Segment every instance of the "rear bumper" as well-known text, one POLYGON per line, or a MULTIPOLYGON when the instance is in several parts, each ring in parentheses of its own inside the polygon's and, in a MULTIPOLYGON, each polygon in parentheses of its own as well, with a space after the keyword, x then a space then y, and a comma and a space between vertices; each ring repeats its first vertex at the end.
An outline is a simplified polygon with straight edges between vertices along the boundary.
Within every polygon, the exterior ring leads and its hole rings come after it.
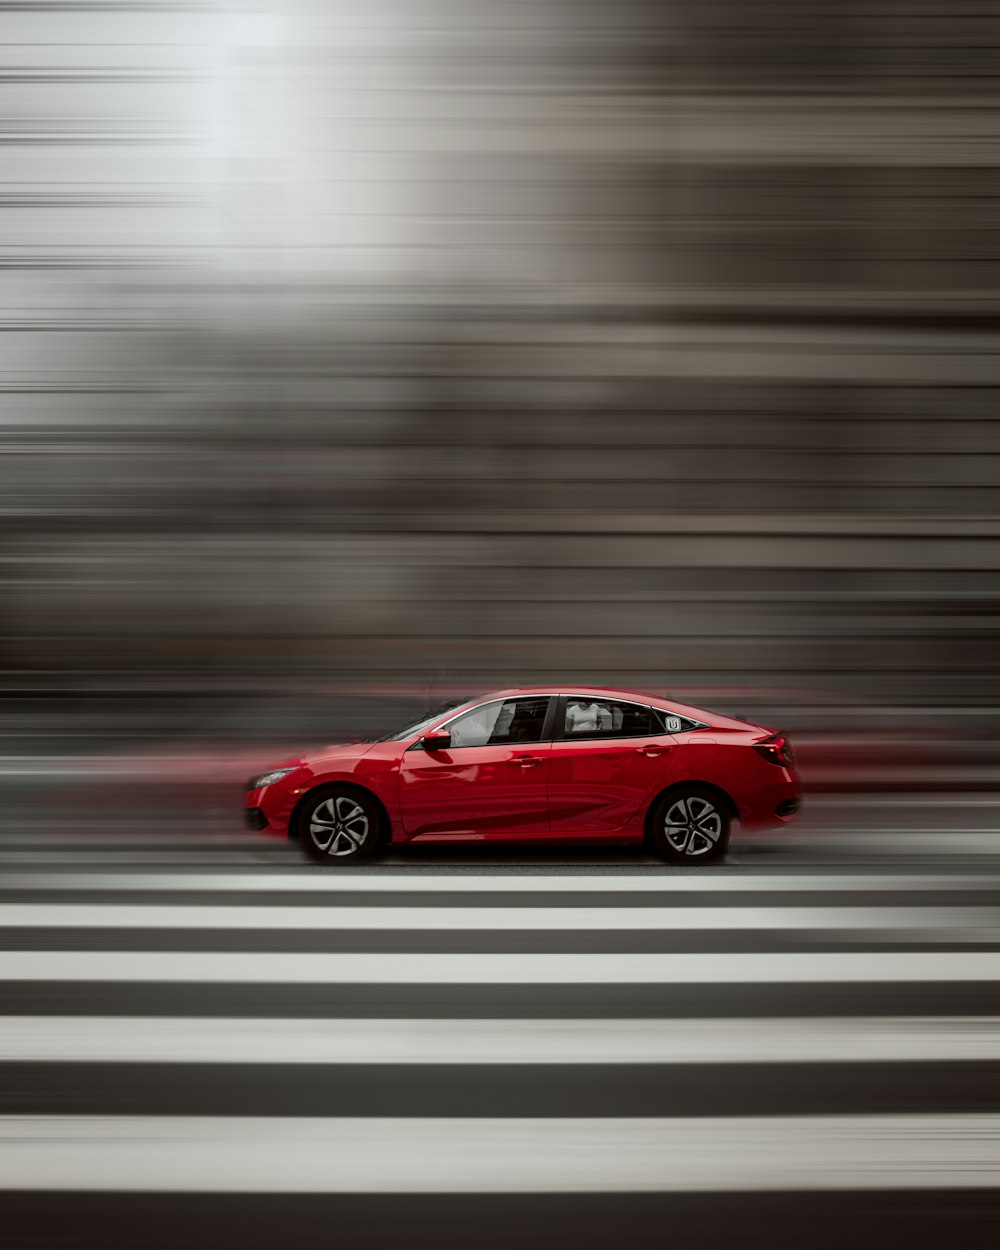
POLYGON ((793 770, 762 763, 761 767, 754 776, 754 784, 746 787, 739 798, 741 828, 745 830, 764 830, 791 823, 799 817, 802 805, 802 787, 798 776, 793 770))

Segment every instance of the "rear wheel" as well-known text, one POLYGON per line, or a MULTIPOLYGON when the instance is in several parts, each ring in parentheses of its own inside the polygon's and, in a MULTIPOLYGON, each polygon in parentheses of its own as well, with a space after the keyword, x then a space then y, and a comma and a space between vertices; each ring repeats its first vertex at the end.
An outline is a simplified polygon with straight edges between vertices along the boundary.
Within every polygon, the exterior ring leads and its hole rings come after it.
POLYGON ((697 865, 715 861, 724 855, 729 839, 731 822, 729 814, 717 793, 707 788, 692 785, 674 790, 658 802, 652 816, 651 841, 658 854, 668 862, 697 865))
POLYGON ((308 796, 298 818, 298 837, 307 854, 317 862, 330 867, 345 867, 370 856, 376 848, 380 834, 380 814, 374 801, 367 795, 349 788, 333 786, 321 789, 308 796))

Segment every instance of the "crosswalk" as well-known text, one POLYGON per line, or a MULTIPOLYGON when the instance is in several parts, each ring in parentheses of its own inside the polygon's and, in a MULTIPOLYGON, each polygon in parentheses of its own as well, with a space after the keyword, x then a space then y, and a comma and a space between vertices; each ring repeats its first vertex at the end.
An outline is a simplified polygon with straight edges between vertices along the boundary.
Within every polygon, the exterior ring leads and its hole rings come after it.
POLYGON ((779 1244, 802 1219, 857 1242, 921 1244, 979 1244, 984 1220, 1000 1214, 1000 872, 673 870, 652 865, 536 866, 375 865, 360 872, 331 873, 289 861, 207 868, 194 856, 158 866, 8 864, 0 885, 0 1214, 16 1245, 52 1245, 71 1228, 73 1245, 156 1245, 201 1228, 205 1244, 263 1245, 279 1226, 313 1237, 345 1223, 364 1244, 495 1244, 523 1218, 540 1240, 571 1236, 582 1245, 688 1229, 689 1245, 779 1244))

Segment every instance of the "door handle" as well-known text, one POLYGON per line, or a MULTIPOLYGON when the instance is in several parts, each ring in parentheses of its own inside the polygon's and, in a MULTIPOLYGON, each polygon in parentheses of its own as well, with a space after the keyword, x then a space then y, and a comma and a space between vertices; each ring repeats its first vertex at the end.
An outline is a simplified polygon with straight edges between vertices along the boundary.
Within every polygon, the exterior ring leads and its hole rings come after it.
POLYGON ((543 757, 527 755, 520 755, 512 758, 511 762, 525 768, 543 762, 543 757))
POLYGON ((651 744, 635 748, 635 752, 646 756, 652 758, 659 756, 668 752, 671 748, 668 746, 659 746, 651 744))

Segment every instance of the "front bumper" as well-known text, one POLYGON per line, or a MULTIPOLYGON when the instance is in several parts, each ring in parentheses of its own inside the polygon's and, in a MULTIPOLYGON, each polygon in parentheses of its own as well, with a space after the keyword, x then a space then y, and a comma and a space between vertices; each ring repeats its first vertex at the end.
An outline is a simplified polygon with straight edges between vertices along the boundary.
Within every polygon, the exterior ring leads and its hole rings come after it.
POLYGON ((277 783, 245 792, 243 818, 245 826, 268 837, 286 840, 289 835, 289 822, 295 805, 302 791, 285 783, 285 779, 277 783))

